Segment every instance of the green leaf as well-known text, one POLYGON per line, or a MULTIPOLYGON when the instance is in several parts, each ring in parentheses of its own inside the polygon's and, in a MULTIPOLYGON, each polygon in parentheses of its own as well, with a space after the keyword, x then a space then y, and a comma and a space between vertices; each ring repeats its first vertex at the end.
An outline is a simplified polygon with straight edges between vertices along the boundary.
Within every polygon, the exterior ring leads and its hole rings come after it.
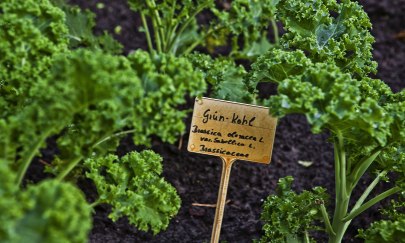
POLYGON ((71 159, 77 157, 86 157, 94 153, 101 155, 116 149, 119 137, 110 140, 100 146, 95 147, 95 144, 104 138, 118 132, 127 127, 131 127, 134 119, 137 119, 135 114, 134 109, 143 94, 140 81, 130 63, 125 57, 106 54, 100 51, 77 50, 69 56, 62 56, 54 63, 53 76, 49 79, 65 85, 70 83, 74 85, 72 92, 73 94, 63 99, 79 102, 73 106, 81 109, 76 111, 70 122, 64 124, 66 128, 57 141, 59 149, 61 150, 60 156, 64 159, 71 159))
POLYGON ((56 53, 63 53, 67 52, 68 44, 67 34, 68 30, 65 25, 63 11, 53 5, 47 0, 35 1, 37 0, 5 0, 0 2, 0 29, 3 29, 0 33, 0 96, 5 108, 2 112, 4 114, 14 114, 20 110, 25 104, 30 103, 30 89, 36 82, 46 75, 51 65, 51 60, 56 53))
POLYGON ((177 57, 171 54, 163 54, 157 55, 138 50, 132 53, 128 56, 131 66, 141 80, 142 87, 144 94, 140 102, 133 106, 135 113, 137 116, 132 125, 138 130, 134 137, 135 143, 140 144, 148 143, 147 136, 154 134, 159 136, 163 140, 172 143, 184 132, 185 127, 183 120, 189 111, 180 109, 178 107, 186 102, 185 95, 196 96, 200 95, 206 90, 206 85, 203 78, 202 73, 194 69, 191 62, 187 58, 177 57))
POLYGON ((239 102, 251 102, 254 98, 252 93, 248 92, 245 81, 247 74, 243 66, 235 64, 231 59, 221 58, 212 59, 210 56, 196 53, 186 56, 193 64, 193 66, 203 74, 206 81, 212 85, 212 93, 209 97, 239 102))
POLYGON ((106 136, 120 130, 132 122, 133 115, 133 107, 141 97, 140 83, 126 58, 105 54, 99 51, 76 50, 69 55, 61 54, 55 58, 53 67, 46 76, 35 84, 32 88, 32 99, 30 104, 26 106, 17 114, 6 118, 7 124, 4 128, 8 133, 6 148, 2 157, 10 158, 17 150, 22 163, 29 163, 33 156, 38 154, 41 147, 45 145, 45 141, 49 136, 59 134, 66 128, 66 132, 60 135, 58 139, 58 146, 61 152, 60 156, 67 160, 80 156, 86 156, 92 153, 94 144, 106 136))
POLYGON ((86 242, 92 224, 91 213, 91 208, 87 203, 82 192, 71 184, 59 182, 55 180, 47 180, 43 181, 37 185, 29 185, 26 190, 22 190, 17 187, 15 183, 15 175, 7 165, 5 161, 0 161, 0 210, 2 210, 0 217, 2 224, 0 224, 0 241, 5 242, 29 242, 38 243, 42 242, 46 243, 57 242, 86 242))
POLYGON ((404 211, 405 201, 402 194, 398 201, 391 201, 391 205, 388 207, 383 209, 382 213, 386 219, 380 220, 372 223, 368 229, 364 230, 360 228, 358 237, 363 238, 367 243, 388 242, 402 242, 405 237, 405 216, 404 211))
POLYGON ((95 183, 100 198, 97 202, 104 203, 109 203, 112 207, 112 211, 109 216, 114 222, 124 216, 128 217, 129 221, 141 230, 145 231, 152 230, 154 234, 168 227, 169 220, 178 212, 180 205, 180 200, 174 188, 161 177, 162 167, 161 163, 162 159, 159 155, 151 151, 145 150, 140 153, 132 152, 119 159, 116 155, 109 155, 105 157, 87 159, 84 166, 90 171, 85 174, 95 183))
POLYGON ((209 43, 217 43, 220 45, 226 45, 232 38, 232 50, 230 54, 233 58, 253 59, 273 47, 267 39, 267 30, 271 21, 275 19, 276 6, 279 0, 235 0, 230 2, 230 6, 223 9, 213 8, 210 9, 218 19, 212 22, 210 28, 216 30, 224 29, 224 33, 228 33, 225 35, 218 35, 219 31, 214 31, 214 32, 209 43))
MULTIPOLYGON (((389 136, 391 136, 390 129, 393 119, 387 115, 387 111, 374 100, 370 98, 365 99, 361 99, 361 93, 359 82, 351 77, 347 74, 341 72, 339 68, 333 65, 324 63, 317 63, 309 67, 300 75, 291 75, 278 85, 278 95, 271 97, 269 101, 273 112, 277 115, 282 115, 292 113, 298 113, 305 114, 312 127, 313 132, 319 132, 324 129, 328 129, 337 132, 342 132, 344 137, 350 140, 357 141, 357 143, 369 144, 369 136, 382 145, 387 143, 389 136)), ((281 72, 276 70, 275 73, 281 72)))
POLYGON ((279 1, 276 14, 283 24, 286 32, 282 37, 282 43, 286 49, 299 49, 306 52, 313 62, 333 62, 345 72, 353 73, 353 76, 363 77, 370 73, 376 73, 376 62, 372 61, 372 45, 375 39, 370 35, 371 24, 369 18, 360 5, 356 2, 348 0, 344 0, 339 3, 335 0, 316 0, 308 2, 295 0, 279 1))
POLYGON ((293 51, 287 51, 279 49, 272 49, 260 56, 252 65, 252 70, 250 74, 249 81, 249 85, 251 89, 255 90, 258 83, 261 82, 270 82, 279 83, 292 76, 298 75, 303 73, 305 69, 312 65, 311 60, 305 56, 304 52, 299 50, 293 51))
POLYGON ((105 31, 103 35, 97 36, 93 33, 93 29, 96 25, 95 20, 95 14, 88 10, 82 10, 78 7, 67 4, 62 0, 52 0, 53 3, 64 11, 66 16, 65 19, 65 23, 69 30, 69 48, 73 49, 81 47, 81 48, 86 47, 90 49, 101 49, 109 53, 114 54, 118 54, 122 53, 122 45, 118 42, 110 35, 105 31))
MULTIPOLYGON (((320 230, 314 223, 317 220, 322 220, 322 215, 318 204, 316 203, 326 201, 328 197, 323 188, 317 187, 310 191, 304 191, 297 195, 291 188, 293 180, 292 176, 288 176, 279 180, 275 195, 270 195, 264 203, 261 218, 264 222, 263 231, 264 229, 264 234, 259 242, 305 242, 306 235, 309 230, 320 230)), ((313 239, 309 239, 313 242, 313 239)))

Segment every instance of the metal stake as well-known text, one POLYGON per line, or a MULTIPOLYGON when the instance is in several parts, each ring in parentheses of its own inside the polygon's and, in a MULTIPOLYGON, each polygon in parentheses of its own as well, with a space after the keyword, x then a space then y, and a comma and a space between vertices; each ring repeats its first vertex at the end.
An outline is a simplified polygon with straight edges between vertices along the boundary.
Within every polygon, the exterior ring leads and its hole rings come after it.
POLYGON ((211 238, 211 243, 218 243, 219 239, 222 222, 224 212, 224 208, 226 203, 226 198, 228 186, 232 165, 233 163, 236 159, 231 158, 227 158, 221 157, 223 164, 220 186, 219 190, 218 195, 216 210, 213 228, 211 238))

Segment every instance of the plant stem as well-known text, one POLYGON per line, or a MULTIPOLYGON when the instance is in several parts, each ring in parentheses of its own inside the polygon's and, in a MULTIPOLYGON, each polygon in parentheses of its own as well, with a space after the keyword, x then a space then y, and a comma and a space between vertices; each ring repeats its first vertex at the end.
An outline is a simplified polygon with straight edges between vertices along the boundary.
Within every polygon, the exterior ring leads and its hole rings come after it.
POLYGON ((141 12, 140 14, 142 22, 144 28, 147 41, 149 52, 152 53, 154 49, 153 50, 152 40, 151 42, 151 37, 149 29, 147 25, 146 19, 144 14, 141 12))
POLYGON ((334 145, 334 158, 335 176, 335 191, 336 195, 335 199, 335 203, 337 206, 338 201, 337 201, 338 199, 337 194, 338 196, 338 192, 340 192, 340 179, 339 181, 340 175, 340 165, 339 160, 340 162, 339 150, 337 144, 338 143, 335 138, 334 145))
POLYGON ((361 206, 352 212, 344 218, 342 219, 345 221, 349 221, 363 212, 380 201, 396 193, 401 191, 401 188, 398 187, 394 187, 382 193, 365 203, 361 206))
POLYGON ((159 32, 158 29, 158 27, 155 19, 153 17, 152 19, 152 23, 154 31, 154 35, 156 43, 156 45, 158 53, 162 53, 162 45, 159 32))
POLYGON ((336 234, 329 237, 329 243, 337 243, 341 242, 344 234, 347 228, 351 221, 343 222, 343 218, 346 216, 348 208, 350 197, 351 191, 348 191, 346 185, 346 155, 345 151, 344 146, 343 136, 340 131, 337 131, 335 140, 334 144, 335 158, 335 179, 336 187, 335 208, 332 226, 333 230, 336 234))
POLYGON ((21 164, 17 173, 17 178, 16 182, 17 186, 20 186, 28 168, 31 162, 35 155, 36 154, 43 143, 49 135, 50 134, 50 130, 49 130, 45 132, 44 132, 34 144, 31 150, 27 153, 26 152, 27 155, 22 157, 21 162, 21 164))
POLYGON ((81 156, 79 156, 69 161, 67 166, 62 171, 62 172, 57 175, 56 179, 60 181, 64 179, 71 171, 75 166, 76 168, 77 164, 84 158, 81 156))
POLYGON ((165 53, 168 53, 172 51, 171 49, 172 49, 171 43, 173 42, 174 38, 174 34, 176 30, 178 27, 178 23, 175 23, 172 27, 171 25, 168 31, 167 30, 167 35, 166 39, 168 43, 166 46, 165 51, 165 53))
MULTIPOLYGON (((77 166, 77 165, 83 158, 82 156, 78 156, 70 161, 67 166, 56 178, 59 180, 61 180, 65 178, 70 172, 73 168, 77 166)), ((92 146, 93 148, 96 147, 102 143, 107 141, 113 138, 127 134, 135 132, 135 129, 131 129, 131 130, 124 131, 113 134, 105 137, 101 139, 92 146)))
POLYGON ((191 45, 184 51, 184 55, 190 54, 198 45, 202 43, 203 39, 201 39, 195 42, 191 45))
POLYGON ((325 207, 324 203, 321 203, 320 206, 321 212, 324 220, 325 226, 327 231, 330 236, 335 235, 337 234, 334 231, 330 222, 328 214, 325 207))
POLYGON ((342 198, 345 198, 345 200, 348 196, 347 190, 346 175, 347 164, 346 163, 346 153, 344 147, 343 135, 339 132, 338 135, 339 156, 340 158, 340 177, 341 187, 342 198))
POLYGON ((276 22, 274 18, 271 18, 271 22, 273 31, 274 39, 276 45, 279 45, 279 30, 276 22))
POLYGON ((200 44, 210 35, 215 31, 218 31, 225 27, 219 27, 221 28, 212 29, 207 32, 204 36, 197 41, 195 42, 186 49, 183 54, 185 55, 189 54, 200 44))
POLYGON ((160 34, 159 38, 160 38, 162 45, 161 47, 166 48, 167 43, 166 43, 164 31, 161 19, 159 13, 156 8, 156 4, 154 0, 149 1, 146 2, 150 4, 149 8, 150 7, 152 10, 152 12, 154 16, 153 20, 154 19, 155 19, 157 24, 157 32, 154 33, 160 34))
POLYGON ((178 1, 174 0, 172 4, 171 11, 170 9, 169 21, 167 21, 167 25, 166 40, 165 50, 164 48, 165 53, 169 52, 170 51, 169 46, 172 41, 173 32, 177 29, 178 20, 175 18, 174 17, 177 2, 178 1))
POLYGON ((350 213, 351 214, 360 207, 371 192, 379 182, 381 178, 385 176, 387 173, 387 171, 381 171, 377 176, 372 182, 366 189, 358 200, 352 209, 350 213))
POLYGON ((347 228, 351 221, 343 222, 343 218, 346 216, 349 202, 349 198, 342 198, 342 193, 340 196, 341 198, 335 207, 335 211, 333 221, 332 227, 335 234, 330 236, 329 241, 331 243, 338 243, 342 241, 343 237, 344 234, 347 228))
POLYGON ((353 190, 357 184, 361 177, 362 177, 369 167, 375 160, 380 153, 381 152, 381 148, 377 148, 375 149, 374 149, 370 156, 362 158, 358 164, 352 171, 349 176, 350 185, 349 185, 351 190, 353 190))
POLYGON ((93 147, 95 147, 102 143, 111 139, 117 137, 128 134, 133 133, 137 130, 133 129, 132 129, 130 130, 124 131, 113 134, 105 137, 99 141, 94 144, 93 147))
POLYGON ((310 243, 311 241, 310 242, 308 231, 305 230, 304 235, 305 236, 304 241, 306 243, 310 243))
POLYGON ((94 202, 90 204, 90 207, 94 208, 95 207, 101 203, 99 200, 98 200, 94 201, 94 202))
MULTIPOLYGON (((173 49, 173 45, 174 45, 176 41, 182 34, 192 22, 195 18, 195 16, 199 13, 209 5, 208 3, 204 4, 203 4, 196 9, 188 18, 186 22, 182 25, 180 29, 176 34, 169 44, 168 49, 171 50, 173 49)), ((193 43, 194 48, 191 49, 194 49, 198 44, 193 43)), ((190 49, 189 47, 188 49, 190 49)))

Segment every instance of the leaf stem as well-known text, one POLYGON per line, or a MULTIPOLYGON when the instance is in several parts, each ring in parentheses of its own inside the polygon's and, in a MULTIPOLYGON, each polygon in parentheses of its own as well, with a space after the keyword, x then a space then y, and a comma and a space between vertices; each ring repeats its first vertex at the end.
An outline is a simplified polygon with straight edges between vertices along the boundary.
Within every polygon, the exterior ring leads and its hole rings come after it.
POLYGON ((274 39, 276 45, 279 45, 279 30, 276 22, 274 18, 271 18, 271 23, 273 31, 274 39))
POLYGON ((184 51, 184 55, 190 54, 198 45, 202 43, 203 39, 201 39, 195 42, 191 45, 184 51))
POLYGON ((16 185, 19 186, 20 186, 28 168, 31 162, 35 155, 36 154, 43 143, 49 135, 51 131, 52 130, 47 130, 49 131, 44 132, 34 144, 31 150, 27 153, 26 152, 27 155, 22 157, 21 164, 17 173, 16 185))
MULTIPOLYGON (((195 16, 207 7, 209 6, 209 3, 205 3, 205 4, 200 5, 188 18, 186 22, 181 26, 180 30, 176 33, 174 37, 169 44, 169 48, 167 49, 171 50, 173 49, 173 45, 177 42, 176 41, 183 33, 192 22, 195 18, 195 16)), ((191 45, 195 47, 193 49, 192 47, 190 52, 199 44, 201 40, 199 40, 197 44, 195 43, 194 43, 191 45)), ((187 50, 190 49, 189 47, 187 50)))
POLYGON ((341 187, 342 198, 346 198, 348 195, 346 183, 346 165, 347 167, 346 160, 346 154, 344 146, 343 136, 339 131, 338 136, 338 140, 340 163, 340 176, 339 178, 341 183, 341 187))
POLYGON ((365 203, 361 206, 355 210, 353 211, 345 217, 344 216, 343 221, 349 221, 351 220, 366 210, 380 201, 396 193, 401 191, 401 188, 397 187, 394 187, 382 193, 365 203))
POLYGON ((167 22, 166 40, 166 43, 164 51, 166 53, 170 51, 169 46, 172 41, 173 33, 177 28, 178 24, 177 26, 178 21, 177 18, 174 18, 175 11, 177 3, 177 2, 178 1, 174 0, 172 4, 170 12, 169 19, 167 22))
POLYGON ((195 42, 186 49, 183 54, 185 55, 189 54, 200 44, 210 35, 215 31, 218 31, 226 27, 223 26, 222 27, 209 30, 206 34, 197 41, 195 42))
POLYGON ((94 144, 93 147, 95 147, 102 143, 111 139, 117 137, 128 134, 133 133, 137 130, 133 129, 130 129, 132 130, 128 130, 116 133, 105 137, 99 141, 94 144))
POLYGON ((321 203, 320 206, 321 211, 324 221, 326 229, 329 235, 331 235, 335 236, 337 234, 334 231, 330 222, 328 214, 326 209, 324 203, 321 203))
POLYGON ((358 182, 367 170, 372 163, 373 163, 380 153, 381 152, 381 148, 377 147, 379 148, 374 149, 370 156, 362 158, 358 164, 352 171, 349 176, 350 186, 351 190, 353 190, 357 184, 358 182))
POLYGON ((153 17, 152 19, 152 23, 154 31, 154 35, 156 43, 156 45, 158 53, 162 53, 162 45, 159 32, 158 29, 158 27, 155 19, 153 17))
POLYGON ((157 28, 156 34, 160 35, 159 38, 161 40, 162 46, 160 47, 165 48, 167 44, 166 43, 164 31, 161 19, 158 11, 156 7, 156 4, 154 0, 149 0, 151 1, 147 1, 147 4, 151 5, 149 6, 152 10, 153 15, 155 20, 156 20, 157 28))
POLYGON ((147 41, 148 48, 150 52, 151 53, 152 53, 154 49, 153 50, 152 40, 151 42, 151 37, 149 29, 147 25, 147 22, 144 14, 141 12, 140 14, 142 22, 146 37, 147 41))
POLYGON ((385 171, 380 172, 374 180, 370 184, 366 189, 353 207, 349 215, 359 208, 363 203, 367 197, 368 197, 371 192, 379 182, 381 178, 385 176, 387 173, 387 171, 383 170, 385 171))
MULTIPOLYGON (((63 180, 70 172, 70 171, 74 169, 77 165, 83 158, 82 156, 78 156, 70 161, 65 169, 60 173, 58 175, 56 178, 59 180, 63 180)), ((113 134, 105 137, 101 139, 92 146, 93 148, 96 147, 102 143, 107 141, 113 138, 127 134, 135 132, 135 129, 131 129, 131 130, 124 131, 113 134)))
POLYGON ((310 243, 311 242, 309 236, 308 232, 306 229, 304 232, 305 239, 304 237, 304 242, 306 243, 310 243))
POLYGON ((334 142, 335 160, 335 182, 336 186, 335 207, 332 226, 333 229, 336 234, 334 235, 330 235, 329 240, 330 243, 334 243, 341 242, 344 234, 351 221, 343 222, 342 219, 346 216, 350 199, 351 190, 348 191, 346 185, 346 155, 344 147, 343 135, 342 135, 341 131, 337 130, 335 136, 334 142))
POLYGON ((335 204, 337 204, 338 203, 337 198, 338 200, 337 194, 338 196, 338 192, 340 192, 340 186, 341 186, 339 178, 340 178, 340 162, 339 164, 340 159, 339 152, 339 148, 338 148, 336 139, 335 138, 334 145, 334 158, 335 176, 335 193, 336 191, 335 204))
POLYGON ((56 179, 60 181, 64 179, 71 171, 74 167, 78 166, 77 165, 83 158, 82 156, 78 156, 69 161, 67 166, 57 175, 56 179))
POLYGON ((99 199, 90 204, 90 207, 94 208, 94 207, 98 206, 101 202, 99 199))

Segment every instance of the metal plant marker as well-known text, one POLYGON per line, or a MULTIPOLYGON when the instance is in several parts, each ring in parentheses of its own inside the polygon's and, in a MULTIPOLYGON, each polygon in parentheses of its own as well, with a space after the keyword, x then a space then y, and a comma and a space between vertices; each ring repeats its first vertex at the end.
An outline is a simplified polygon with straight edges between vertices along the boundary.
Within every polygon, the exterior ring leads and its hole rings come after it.
POLYGON ((221 158, 223 162, 223 166, 214 222, 211 238, 211 243, 215 243, 219 242, 220 233, 226 200, 226 197, 232 165, 237 160, 243 160, 260 163, 269 164, 273 146, 277 120, 269 115, 269 109, 265 107, 208 98, 196 98, 195 102, 188 146, 188 151, 192 152, 217 156, 221 158))

